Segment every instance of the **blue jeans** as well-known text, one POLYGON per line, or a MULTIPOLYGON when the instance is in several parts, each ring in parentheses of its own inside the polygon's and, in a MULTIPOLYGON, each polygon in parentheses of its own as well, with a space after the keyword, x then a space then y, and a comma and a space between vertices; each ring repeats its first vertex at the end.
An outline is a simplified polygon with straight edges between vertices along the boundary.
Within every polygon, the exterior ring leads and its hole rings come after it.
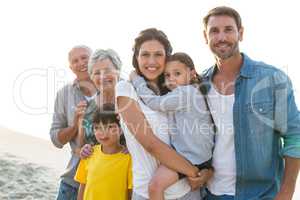
POLYGON ((207 190, 206 189, 207 195, 204 199, 205 200, 234 200, 234 196, 226 195, 215 195, 211 193, 207 190))
POLYGON ((76 188, 65 183, 61 181, 58 194, 57 199, 58 200, 76 200, 77 198, 77 196, 78 188, 76 188))

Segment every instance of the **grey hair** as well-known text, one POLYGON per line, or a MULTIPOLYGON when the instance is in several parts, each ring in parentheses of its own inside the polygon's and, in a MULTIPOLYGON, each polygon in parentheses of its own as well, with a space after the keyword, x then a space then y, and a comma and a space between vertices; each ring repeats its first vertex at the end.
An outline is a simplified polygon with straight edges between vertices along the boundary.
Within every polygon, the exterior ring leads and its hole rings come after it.
POLYGON ((120 58, 119 56, 114 50, 110 49, 105 49, 107 50, 101 49, 97 49, 90 58, 89 60, 88 67, 88 71, 90 75, 92 74, 92 70, 94 65, 97 61, 106 60, 104 59, 109 59, 117 70, 120 70, 121 68, 122 63, 120 58))
POLYGON ((73 46, 69 52, 68 55, 69 60, 70 60, 70 56, 71 52, 75 49, 86 49, 89 53, 90 56, 92 53, 92 49, 89 47, 85 45, 75 45, 77 46, 73 46))

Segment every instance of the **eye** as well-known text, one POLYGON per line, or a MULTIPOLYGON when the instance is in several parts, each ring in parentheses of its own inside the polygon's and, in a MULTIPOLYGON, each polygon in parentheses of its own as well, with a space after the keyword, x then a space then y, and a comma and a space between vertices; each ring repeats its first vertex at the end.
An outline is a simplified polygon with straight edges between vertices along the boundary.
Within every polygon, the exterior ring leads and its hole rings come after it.
POLYGON ((94 75, 100 75, 101 74, 100 71, 97 71, 92 74, 94 75))
POLYGON ((150 54, 145 52, 146 53, 141 53, 141 57, 149 57, 150 54))
POLYGON ((163 56, 163 53, 155 53, 156 58, 157 57, 159 57, 163 56))
POLYGON ((93 125, 93 128, 94 132, 98 130, 99 130, 99 126, 97 125, 93 125))
POLYGON ((85 55, 80 58, 83 60, 87 60, 88 58, 89 57, 85 55))
POLYGON ((175 74, 175 76, 180 76, 181 74, 181 72, 177 71, 173 74, 175 74))
POLYGON ((78 63, 78 59, 74 59, 72 62, 72 64, 74 64, 78 63))
POLYGON ((216 28, 211 28, 209 32, 212 34, 215 34, 219 32, 220 31, 216 28))
POLYGON ((108 125, 108 128, 114 128, 114 126, 115 125, 112 124, 108 125))
POLYGON ((169 78, 170 76, 170 74, 168 73, 166 73, 164 74, 165 78, 169 78))
POLYGON ((225 28, 225 32, 229 33, 233 31, 234 30, 233 27, 230 26, 225 28))

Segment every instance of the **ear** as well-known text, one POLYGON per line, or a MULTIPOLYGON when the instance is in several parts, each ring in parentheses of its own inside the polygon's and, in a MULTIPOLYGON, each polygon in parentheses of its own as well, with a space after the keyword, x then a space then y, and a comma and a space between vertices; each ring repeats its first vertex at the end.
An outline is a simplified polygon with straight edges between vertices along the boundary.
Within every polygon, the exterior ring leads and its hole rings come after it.
POLYGON ((241 27, 239 30, 239 41, 242 41, 243 39, 244 27, 241 27))
POLYGON ((208 44, 208 40, 206 32, 206 28, 203 32, 204 40, 205 38, 205 43, 208 44))

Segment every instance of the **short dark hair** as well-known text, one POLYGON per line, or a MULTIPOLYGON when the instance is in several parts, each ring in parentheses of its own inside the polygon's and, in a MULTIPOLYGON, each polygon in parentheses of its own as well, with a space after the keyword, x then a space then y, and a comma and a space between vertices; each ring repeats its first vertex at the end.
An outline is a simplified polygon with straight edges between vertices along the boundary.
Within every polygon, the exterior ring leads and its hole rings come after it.
POLYGON ((97 124, 101 123, 103 124, 116 123, 120 126, 118 114, 115 111, 115 105, 110 103, 106 103, 108 104, 105 104, 96 110, 93 116, 93 121, 92 119, 93 124, 97 124))
POLYGON ((207 14, 203 19, 204 28, 206 29, 208 24, 209 18, 212 16, 227 16, 232 17, 235 21, 238 29, 239 31, 241 27, 242 29, 242 21, 239 13, 234 9, 230 7, 222 6, 218 7, 216 7, 210 10, 207 14))

